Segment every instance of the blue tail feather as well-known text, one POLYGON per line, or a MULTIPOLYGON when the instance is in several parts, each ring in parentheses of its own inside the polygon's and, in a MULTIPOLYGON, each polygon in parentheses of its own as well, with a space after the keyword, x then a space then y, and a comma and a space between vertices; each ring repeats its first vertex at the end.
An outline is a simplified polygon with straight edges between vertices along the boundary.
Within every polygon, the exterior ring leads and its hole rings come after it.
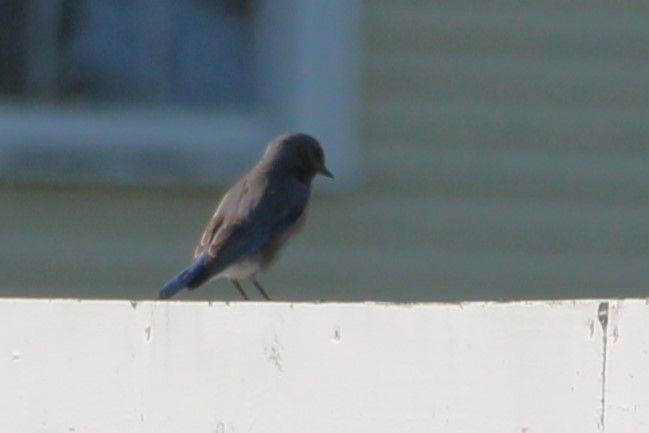
POLYGON ((204 270, 204 262, 203 258, 200 258, 187 268, 167 282, 158 292, 158 299, 166 299, 170 298, 191 284, 204 270))

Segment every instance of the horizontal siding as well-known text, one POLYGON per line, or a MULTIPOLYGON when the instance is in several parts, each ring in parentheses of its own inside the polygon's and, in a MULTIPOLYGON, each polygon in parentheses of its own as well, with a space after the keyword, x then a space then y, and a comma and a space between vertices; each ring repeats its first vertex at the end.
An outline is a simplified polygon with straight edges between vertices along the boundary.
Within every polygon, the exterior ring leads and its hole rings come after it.
MULTIPOLYGON (((558 202, 547 204, 533 200, 481 197, 446 197, 440 194, 412 194, 366 191, 323 195, 317 190, 306 229, 289 246, 273 269, 259 278, 275 300, 433 300, 624 296, 645 295, 648 279, 649 239, 645 225, 649 217, 649 206, 643 205, 558 202)), ((3 193, 3 225, 0 231, 0 242, 10 248, 0 248, 0 288, 3 296, 56 296, 90 298, 152 299, 160 285, 187 264, 206 218, 210 215, 216 193, 129 193, 119 190, 20 190, 3 193)), ((183 293, 178 299, 237 299, 237 294, 227 281, 220 280, 193 292, 183 293)))
POLYGON ((630 158, 649 157, 649 25, 649 5, 633 2, 611 4, 599 2, 576 2, 566 9, 555 2, 526 3, 497 2, 486 8, 467 1, 450 4, 415 1, 398 2, 380 2, 367 3, 365 24, 367 38, 365 55, 364 102, 361 112, 363 138, 374 153, 383 148, 388 154, 395 145, 404 150, 414 148, 521 149, 557 151, 557 156, 585 152, 587 157, 594 152, 623 154, 630 158))
MULTIPOLYGON (((438 5, 413 2, 390 3, 374 3, 366 10, 367 44, 364 87, 368 111, 375 106, 396 105, 391 123, 364 111, 364 131, 377 131, 376 126, 420 121, 414 126, 418 130, 436 122, 433 114, 451 104, 478 105, 497 105, 506 109, 513 115, 520 109, 531 111, 538 106, 540 117, 549 109, 602 108, 614 120, 598 127, 617 129, 618 112, 649 111, 649 82, 646 78, 649 70, 649 6, 642 11, 631 8, 582 8, 571 12, 531 7, 513 9, 453 7, 449 9, 438 5)), ((647 136, 642 134, 633 138, 641 139, 647 136)), ((377 134, 367 137, 375 140, 377 134)))
POLYGON ((649 48, 644 43, 649 37, 649 30, 645 24, 649 8, 646 4, 641 8, 626 8, 610 4, 606 8, 586 5, 566 10, 545 7, 543 2, 529 3, 512 8, 499 8, 490 2, 488 7, 482 7, 475 1, 471 7, 445 7, 433 2, 418 5, 407 2, 373 3, 367 9, 367 30, 366 37, 372 48, 429 51, 440 53, 473 52, 477 53, 522 54, 536 54, 548 57, 576 56, 581 57, 628 59, 643 59, 649 48))
POLYGON ((649 270, 642 268, 649 258, 646 224, 649 208, 649 23, 649 4, 642 2, 491 2, 487 7, 476 1, 430 2, 413 0, 401 2, 367 2, 365 18, 364 97, 361 115, 371 198, 362 201, 373 226, 390 230, 375 229, 373 236, 358 228, 371 247, 365 254, 379 263, 393 263, 388 272, 381 267, 381 280, 397 284, 398 274, 410 289, 422 283, 441 288, 440 297, 463 297, 554 296, 644 293, 649 285, 649 270))
MULTIPOLYGON (((424 56, 417 52, 389 51, 368 57, 368 69, 375 71, 369 75, 366 84, 370 98, 369 103, 380 102, 384 99, 405 98, 437 104, 452 102, 545 105, 556 105, 564 107, 601 106, 611 109, 649 109, 649 102, 646 98, 649 93, 649 61, 625 61, 541 58, 533 55, 515 57, 507 55, 466 55, 424 56)), ((649 37, 646 42, 649 48, 649 37)))
POLYGON ((605 155, 574 153, 569 154, 539 150, 512 151, 508 150, 475 150, 468 151, 448 149, 415 148, 397 152, 378 147, 367 162, 372 168, 373 187, 372 192, 377 194, 388 193, 396 196, 418 194, 425 196, 431 194, 449 196, 536 200, 546 203, 565 201, 622 204, 649 204, 649 158, 637 158, 630 155, 605 155))
POLYGON ((649 110, 615 110, 593 107, 572 108, 552 106, 538 106, 507 104, 432 103, 425 100, 401 98, 384 99, 379 102, 370 103, 369 97, 363 113, 364 127, 364 139, 372 155, 379 148, 384 148, 389 152, 395 145, 401 149, 417 148, 461 148, 532 149, 564 151, 619 153, 634 157, 647 156, 649 147, 649 110))

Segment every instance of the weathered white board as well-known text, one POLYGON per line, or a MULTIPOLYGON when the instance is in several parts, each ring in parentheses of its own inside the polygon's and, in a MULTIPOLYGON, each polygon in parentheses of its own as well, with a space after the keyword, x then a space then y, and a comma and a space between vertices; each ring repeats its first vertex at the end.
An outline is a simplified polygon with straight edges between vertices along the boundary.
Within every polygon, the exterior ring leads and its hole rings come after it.
POLYGON ((626 301, 611 301, 610 306, 610 318, 607 337, 606 412, 606 433, 644 432, 649 431, 649 304, 644 300, 626 301))
POLYGON ((649 395, 647 307, 631 303, 611 303, 619 312, 616 344, 607 336, 612 359, 605 359, 603 327, 598 317, 599 301, 443 304, 328 304, 152 302, 0 299, 0 432, 153 432, 233 433, 238 432, 510 432, 514 433, 561 432, 634 431, 648 421, 649 395), (642 348, 632 342, 637 336, 645 337, 642 348), (639 383, 624 374, 632 368, 639 383), (609 400, 603 400, 605 389, 610 391, 609 400), (627 428, 614 430, 613 423, 627 428))

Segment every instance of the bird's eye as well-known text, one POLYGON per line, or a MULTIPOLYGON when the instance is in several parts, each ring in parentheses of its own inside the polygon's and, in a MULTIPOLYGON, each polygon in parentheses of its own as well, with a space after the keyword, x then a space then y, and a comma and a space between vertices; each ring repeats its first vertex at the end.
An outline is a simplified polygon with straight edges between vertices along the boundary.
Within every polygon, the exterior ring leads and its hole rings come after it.
POLYGON ((319 162, 323 162, 324 160, 324 155, 322 149, 318 148, 316 148, 315 151, 315 160, 319 162))

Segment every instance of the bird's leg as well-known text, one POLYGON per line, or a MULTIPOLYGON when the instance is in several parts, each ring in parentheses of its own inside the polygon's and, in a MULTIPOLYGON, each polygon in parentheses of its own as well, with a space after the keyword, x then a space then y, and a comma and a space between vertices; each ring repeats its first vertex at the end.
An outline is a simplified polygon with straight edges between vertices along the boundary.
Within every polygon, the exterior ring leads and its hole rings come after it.
POLYGON ((238 281, 234 279, 230 279, 230 281, 235 287, 238 291, 244 300, 249 300, 248 296, 247 295, 238 281))
POLYGON ((270 301, 271 299, 267 293, 264 289, 256 279, 254 275, 249 278, 253 283, 258 290, 266 300, 270 301))

